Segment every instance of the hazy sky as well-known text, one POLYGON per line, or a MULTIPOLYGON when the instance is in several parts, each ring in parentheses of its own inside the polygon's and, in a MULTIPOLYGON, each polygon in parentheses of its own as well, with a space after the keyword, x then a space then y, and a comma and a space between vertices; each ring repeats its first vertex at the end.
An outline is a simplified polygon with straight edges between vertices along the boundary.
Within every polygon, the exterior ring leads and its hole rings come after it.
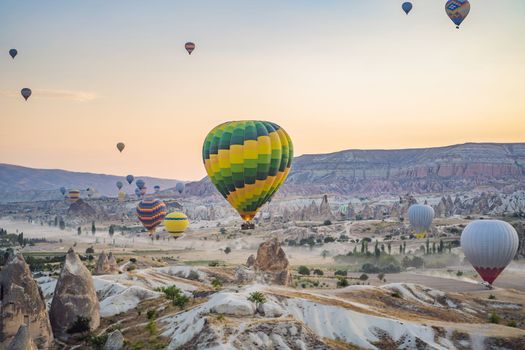
POLYGON ((223 120, 260 119, 275 121, 287 130, 294 142, 296 154, 330 152, 352 148, 396 148, 437 146, 470 141, 525 142, 525 0, 471 1, 472 11, 459 31, 445 15, 444 1, 415 0, 412 12, 407 17, 400 8, 402 1, 390 0, 229 0, 186 1, 164 0, 97 0, 83 1, 1 0, 0 9, 0 162, 30 166, 106 173, 146 175, 182 179, 198 179, 206 174, 201 161, 201 144, 208 131, 223 120), (24 87, 32 88, 34 94, 26 104, 18 92, 24 87), (185 41, 194 41, 197 47, 191 57, 183 50, 185 41), (14 62, 7 53, 11 47, 20 51, 14 62), (121 140, 127 144, 121 155, 114 145, 121 140))

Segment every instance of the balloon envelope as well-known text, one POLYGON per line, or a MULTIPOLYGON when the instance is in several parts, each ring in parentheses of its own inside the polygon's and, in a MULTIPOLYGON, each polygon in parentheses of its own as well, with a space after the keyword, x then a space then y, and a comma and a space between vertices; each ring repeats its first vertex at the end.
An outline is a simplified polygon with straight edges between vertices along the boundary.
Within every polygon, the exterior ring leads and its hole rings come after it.
POLYGON ((121 190, 118 194, 118 198, 119 202, 124 202, 126 198, 126 193, 122 191, 121 190))
POLYGON ((139 219, 142 223, 144 227, 150 231, 150 234, 152 234, 157 226, 162 222, 167 212, 165 203, 157 199, 147 198, 138 203, 137 210, 137 215, 139 219))
POLYGON ((408 14, 411 10, 413 6, 411 2, 405 2, 402 4, 402 8, 404 12, 408 15, 408 14))
POLYGON ((122 152, 124 150, 125 146, 125 144, 121 142, 118 142, 116 146, 119 151, 122 152))
POLYGON ((446 2, 445 9, 448 16, 453 22, 456 25, 457 29, 468 15, 470 11, 470 4, 468 0, 450 0, 446 2))
POLYGON ((119 190, 123 187, 123 183, 121 181, 117 181, 116 184, 116 185, 119 190))
POLYGON ((15 49, 10 49, 9 52, 10 56, 14 59, 15 58, 17 54, 17 50, 15 49))
POLYGON ((191 55, 191 54, 194 50, 196 46, 195 45, 193 42, 188 42, 185 44, 185 48, 190 55, 191 55))
POLYGON ((145 182, 141 179, 140 179, 136 181, 136 186, 140 189, 141 189, 145 186, 145 182))
POLYGON ((137 197, 141 197, 142 196, 141 191, 139 188, 135 188, 135 191, 134 192, 137 197))
POLYGON ((132 175, 127 175, 126 178, 126 182, 127 180, 128 184, 131 184, 134 180, 134 176, 132 175))
POLYGON ((434 212, 433 208, 427 205, 415 204, 410 206, 408 211, 408 215, 411 227, 413 228, 417 235, 421 235, 418 238, 424 237, 429 230, 433 220, 434 216, 434 212))
POLYGON ((27 88, 23 88, 21 91, 21 95, 23 96, 26 101, 27 101, 29 97, 30 97, 32 93, 31 89, 27 88))
POLYGON ((70 203, 75 203, 80 197, 80 191, 78 190, 73 189, 68 192, 67 198, 70 203))
POLYGON ((181 236, 188 226, 189 222, 187 217, 184 213, 180 212, 171 212, 165 217, 164 222, 165 229, 172 234, 173 237, 177 237, 181 236))
POLYGON ((185 184, 181 182, 180 182, 176 184, 175 188, 178 193, 179 191, 179 194, 183 194, 181 193, 183 192, 185 188, 185 184))
POLYGON ((463 231, 461 235, 461 246, 466 257, 480 275, 485 282, 491 284, 512 260, 517 252, 519 241, 517 233, 513 226, 504 221, 496 220, 477 220, 468 224, 463 231))
POLYGON ((293 147, 291 139, 284 129, 272 122, 247 120, 243 121, 226 122, 214 128, 206 137, 203 147, 203 159, 206 170, 213 184, 245 221, 251 221, 262 205, 266 203, 276 192, 285 180, 290 170, 293 156, 293 147))
POLYGON ((160 190, 160 186, 159 185, 155 185, 154 188, 154 190, 157 194, 160 190))
POLYGON ((65 195, 66 191, 66 188, 65 187, 61 187, 60 190, 61 194, 64 195, 65 195))

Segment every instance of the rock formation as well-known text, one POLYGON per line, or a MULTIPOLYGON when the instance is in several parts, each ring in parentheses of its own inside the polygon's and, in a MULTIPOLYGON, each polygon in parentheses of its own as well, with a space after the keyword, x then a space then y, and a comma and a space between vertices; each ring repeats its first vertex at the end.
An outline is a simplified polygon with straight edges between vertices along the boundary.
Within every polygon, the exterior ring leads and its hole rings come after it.
POLYGON ((119 350, 123 348, 124 344, 124 338, 120 330, 115 330, 109 334, 106 342, 103 348, 105 350, 119 350))
POLYGON ((112 252, 110 252, 108 256, 109 269, 108 273, 111 274, 118 274, 119 270, 119 267, 114 256, 112 252))
POLYGON ((249 267, 251 267, 255 265, 255 258, 253 254, 249 256, 247 260, 246 265, 249 267))
POLYGON ((38 350, 30 335, 27 325, 22 324, 19 328, 17 333, 10 344, 7 350, 38 350))
POLYGON ((71 204, 67 212, 69 216, 72 216, 86 218, 95 218, 96 216, 96 210, 87 203, 81 199, 78 199, 77 201, 71 204))
POLYGON ((93 283, 91 274, 88 269, 84 266, 76 253, 70 248, 66 256, 63 268, 57 283, 49 314, 51 323, 55 336, 60 337, 67 337, 68 331, 81 317, 89 319, 89 329, 93 330, 99 327, 100 321, 100 310, 99 303, 93 283))
POLYGON ((325 194, 322 199, 321 203, 319 207, 319 214, 320 218, 322 221, 329 220, 334 220, 334 216, 330 208, 330 206, 328 202, 328 196, 325 194))
POLYGON ((291 280, 291 275, 289 269, 289 263, 285 253, 276 237, 268 241, 261 244, 258 249, 254 267, 257 274, 261 281, 265 283, 284 285, 288 285, 291 280))
POLYGON ((95 270, 94 274, 97 275, 111 274, 115 274, 119 272, 118 266, 112 252, 110 252, 108 256, 107 254, 103 251, 99 256, 95 270))
POLYGON ((6 345, 19 331, 23 333, 21 336, 27 332, 37 347, 41 349, 47 349, 53 341, 53 336, 47 312, 44 298, 41 291, 32 276, 28 266, 25 261, 21 253, 16 253, 10 252, 5 265, 0 272, 0 343, 6 345), (20 326, 24 324, 27 325, 26 329, 20 331, 20 326))

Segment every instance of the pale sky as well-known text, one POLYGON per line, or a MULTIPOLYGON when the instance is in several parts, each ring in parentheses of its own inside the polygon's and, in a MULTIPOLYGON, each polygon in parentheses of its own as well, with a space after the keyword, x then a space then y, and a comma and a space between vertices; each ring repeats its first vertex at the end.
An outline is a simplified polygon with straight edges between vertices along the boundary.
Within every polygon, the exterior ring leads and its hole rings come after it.
POLYGON ((296 154, 333 152, 352 148, 371 149, 439 146, 467 142, 525 142, 525 0, 471 1, 471 13, 458 31, 445 14, 443 1, 413 0, 414 8, 407 17, 400 8, 402 1, 388 0, 234 0, 139 0, 99 0, 81 1, 1 0, 0 5, 0 163, 124 175, 128 173, 186 180, 200 179, 205 173, 201 158, 202 142, 209 130, 222 121, 241 119, 272 120, 286 129, 293 139, 296 154), (33 89, 33 96, 26 103, 18 93, 23 86, 33 89), (198 47, 190 57, 183 48, 186 41, 194 41, 198 47), (122 155, 114 147, 120 140, 127 145, 122 155), (7 53, 13 47, 20 51, 14 62, 7 53))

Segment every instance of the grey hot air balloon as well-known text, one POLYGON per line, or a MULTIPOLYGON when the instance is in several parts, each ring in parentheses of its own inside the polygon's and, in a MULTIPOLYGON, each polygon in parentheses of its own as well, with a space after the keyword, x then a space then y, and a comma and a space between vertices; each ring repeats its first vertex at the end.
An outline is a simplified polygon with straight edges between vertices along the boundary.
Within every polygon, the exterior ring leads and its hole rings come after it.
POLYGON ((127 175, 126 178, 126 182, 127 180, 128 184, 131 184, 134 180, 134 176, 132 175, 127 175))
POLYGON ((433 208, 428 205, 414 204, 410 206, 408 212, 408 216, 411 226, 414 230, 417 238, 424 238, 429 230, 433 220, 434 216, 434 212, 433 208))
POLYGON ((182 194, 185 188, 185 184, 181 182, 180 182, 176 184, 175 189, 180 194, 182 194))
POLYGON ((196 46, 193 42, 187 42, 185 45, 185 49, 186 49, 189 55, 191 55, 194 50, 196 46))
POLYGON ((18 53, 16 49, 10 49, 9 52, 10 56, 14 59, 16 57, 17 53, 18 53))
POLYGON ((117 180, 116 185, 119 190, 123 187, 123 185, 122 181, 118 181, 117 180))
POLYGON ((135 181, 137 188, 142 189, 144 188, 145 184, 145 182, 141 179, 139 179, 135 181))
POLYGON ((21 95, 23 96, 26 101, 27 101, 29 97, 30 97, 32 93, 31 89, 27 88, 23 88, 21 91, 21 95))
POLYGON ((466 257, 476 270, 485 282, 491 284, 512 260, 515 256, 519 243, 519 238, 517 233, 513 226, 506 222, 498 220, 475 220, 467 225, 463 231, 461 237, 461 246, 466 257))

